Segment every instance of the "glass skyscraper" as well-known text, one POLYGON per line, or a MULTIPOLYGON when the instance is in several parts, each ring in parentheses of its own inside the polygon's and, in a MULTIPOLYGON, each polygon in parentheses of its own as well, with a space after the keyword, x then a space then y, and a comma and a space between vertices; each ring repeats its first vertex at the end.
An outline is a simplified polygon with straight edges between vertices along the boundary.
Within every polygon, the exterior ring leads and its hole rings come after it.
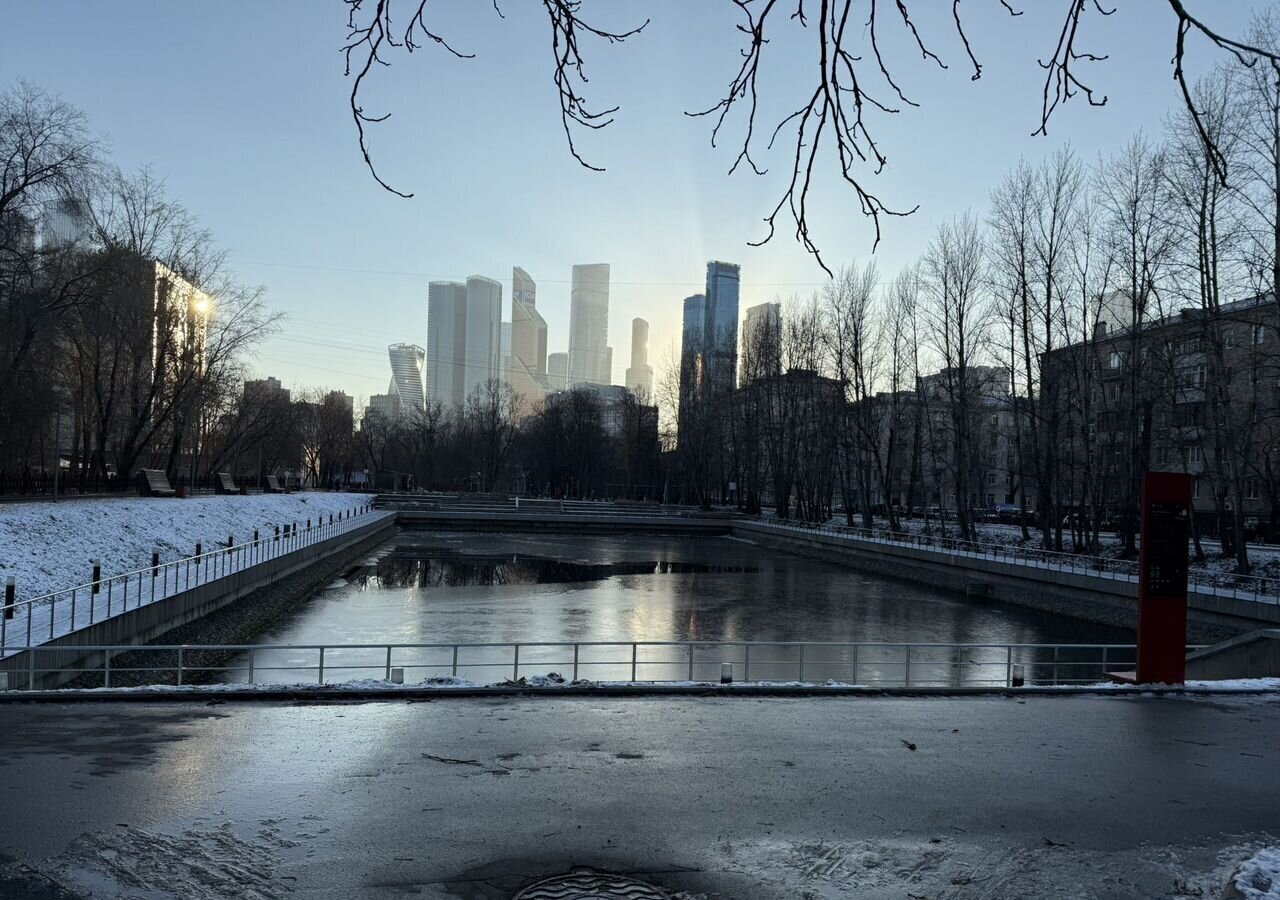
POLYGON ((705 318, 703 347, 706 387, 714 394, 730 393, 737 385, 737 363, 740 267, 736 264, 710 260, 707 264, 705 318))
POLYGON ((421 413, 424 408, 423 372, 425 359, 425 350, 421 347, 413 344, 401 343, 388 346, 388 352, 393 377, 388 393, 398 396, 402 413, 421 413))

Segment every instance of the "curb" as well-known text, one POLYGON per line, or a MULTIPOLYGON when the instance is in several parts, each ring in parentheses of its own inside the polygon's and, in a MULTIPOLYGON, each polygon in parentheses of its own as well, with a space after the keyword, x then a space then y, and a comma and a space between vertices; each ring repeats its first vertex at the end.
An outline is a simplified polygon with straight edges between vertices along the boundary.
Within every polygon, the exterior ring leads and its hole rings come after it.
POLYGON ((1098 696, 1103 697, 1223 697, 1280 695, 1276 688, 1191 689, 1159 686, 981 688, 885 688, 815 685, 810 686, 712 685, 589 685, 437 687, 398 687, 345 689, 339 686, 259 688, 242 690, 193 687, 186 689, 103 689, 0 692, 0 703, 165 702, 224 700, 251 701, 376 701, 458 699, 501 697, 581 698, 586 697, 687 697, 719 699, 737 697, 794 697, 921 698, 1001 698, 1098 696))

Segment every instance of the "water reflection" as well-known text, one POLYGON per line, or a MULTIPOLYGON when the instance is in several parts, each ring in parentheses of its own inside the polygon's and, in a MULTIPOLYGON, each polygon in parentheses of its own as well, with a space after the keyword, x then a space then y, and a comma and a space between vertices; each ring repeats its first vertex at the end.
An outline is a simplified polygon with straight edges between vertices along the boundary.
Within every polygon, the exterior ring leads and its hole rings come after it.
POLYGON ((718 565, 666 560, 624 561, 601 564, 590 564, 536 556, 485 557, 461 554, 428 556, 420 555, 419 548, 397 546, 390 555, 378 560, 375 566, 360 566, 347 579, 361 589, 377 588, 414 588, 443 586, 549 584, 600 581, 620 575, 755 573, 756 567, 736 565, 718 565))
MULTIPOLYGON (((685 648, 642 648, 633 660, 630 641, 694 641, 1016 643, 1129 643, 1132 632, 997 603, 974 603, 948 591, 859 572, 728 538, 671 539, 649 536, 610 537, 447 534, 403 531, 345 581, 322 591, 258 640, 265 644, 400 644, 616 642, 578 660, 582 678, 644 678, 715 678, 721 661, 733 662, 740 679, 749 661, 752 678, 796 678, 801 654, 796 647, 777 647, 748 661, 742 646, 710 647, 691 661, 685 648)), ((1052 680, 1045 659, 1009 658, 1003 650, 918 651, 910 662, 912 683, 961 684, 1004 679, 1013 664, 1028 664, 1027 680, 1052 680)), ((908 668, 900 646, 852 653, 842 648, 810 648, 803 662, 806 679, 894 680, 908 668)), ((472 651, 459 662, 459 675, 483 681, 556 671, 569 677, 574 652, 564 647, 524 648, 514 667, 509 648, 472 651)), ((326 680, 384 676, 385 650, 371 663, 355 651, 331 651, 326 658, 326 680), (344 652, 352 668, 342 670, 344 652)), ((452 672, 451 651, 405 651, 393 665, 406 667, 406 680, 452 672)), ((263 681, 273 661, 298 667, 292 680, 305 680, 315 652, 284 651, 279 661, 261 652, 255 661, 263 681)), ((1063 677, 1097 677, 1102 669, 1096 652, 1063 677)))

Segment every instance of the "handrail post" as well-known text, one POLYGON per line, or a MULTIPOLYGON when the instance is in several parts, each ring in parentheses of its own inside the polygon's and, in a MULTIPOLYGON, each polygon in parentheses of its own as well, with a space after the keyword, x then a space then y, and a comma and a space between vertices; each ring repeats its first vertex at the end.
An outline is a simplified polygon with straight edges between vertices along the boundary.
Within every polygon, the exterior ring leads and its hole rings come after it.
POLYGON ((1013 649, 1012 645, 1007 645, 1006 648, 1007 652, 1006 667, 1006 687, 1012 687, 1012 665, 1013 649))
POLYGON ((255 650, 251 647, 248 653, 248 683, 253 684, 255 680, 255 650))
POLYGON ((111 670, 110 666, 111 662, 111 651, 107 649, 104 653, 104 688, 108 688, 111 686, 110 681, 110 676, 111 670))
POLYGON ((911 644, 905 644, 905 660, 904 683, 904 687, 910 687, 911 673, 911 644))
POLYGON ((184 651, 182 647, 179 647, 177 651, 177 658, 176 681, 177 685, 181 686, 183 683, 183 661, 184 651))
POLYGON ((637 670, 638 644, 633 641, 632 646, 631 675, 631 682, 636 682, 637 670))
POLYGON ((391 677, 392 647, 388 644, 386 648, 385 680, 390 681, 391 677))
POLYGON ((514 644, 513 663, 513 673, 512 680, 516 682, 519 678, 519 657, 520 643, 514 644))
POLYGON ((452 676, 457 677, 458 671, 458 657, 459 653, 457 644, 454 644, 452 650, 452 676))
POLYGON ((751 644, 747 643, 745 646, 744 657, 744 668, 742 681, 746 682, 750 681, 750 677, 749 673, 751 644))
POLYGON ((323 685, 324 671, 324 661, 325 649, 323 645, 319 648, 318 671, 318 684, 323 685))
POLYGON ((694 643, 690 641, 687 645, 688 651, 688 679, 691 683, 694 679, 694 643))
POLYGON ((579 655, 580 645, 575 642, 574 645, 573 668, 573 676, 572 680, 576 682, 578 680, 579 664, 579 655))

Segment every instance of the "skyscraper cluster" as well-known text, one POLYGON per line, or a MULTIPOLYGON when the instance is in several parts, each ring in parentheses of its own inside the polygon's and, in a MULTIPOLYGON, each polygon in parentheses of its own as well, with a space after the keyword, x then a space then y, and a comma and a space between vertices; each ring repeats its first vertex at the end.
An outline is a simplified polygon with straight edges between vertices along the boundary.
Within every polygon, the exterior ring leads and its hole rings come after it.
MULTIPOLYGON (((533 413, 549 393, 583 385, 607 386, 613 383, 613 351, 608 342, 610 266, 606 263, 573 266, 568 351, 549 353, 548 326, 537 307, 537 284, 525 269, 512 267, 509 319, 503 320, 503 284, 478 274, 464 281, 433 281, 428 286, 426 348, 411 344, 393 344, 389 349, 393 378, 387 394, 371 397, 370 407, 390 417, 399 417, 424 408, 426 400, 457 408, 480 386, 495 378, 506 382, 521 399, 521 412, 533 413)), ((652 370, 647 361, 648 322, 638 318, 633 322, 631 366, 627 369, 627 385, 649 394, 652 390, 652 370)))

